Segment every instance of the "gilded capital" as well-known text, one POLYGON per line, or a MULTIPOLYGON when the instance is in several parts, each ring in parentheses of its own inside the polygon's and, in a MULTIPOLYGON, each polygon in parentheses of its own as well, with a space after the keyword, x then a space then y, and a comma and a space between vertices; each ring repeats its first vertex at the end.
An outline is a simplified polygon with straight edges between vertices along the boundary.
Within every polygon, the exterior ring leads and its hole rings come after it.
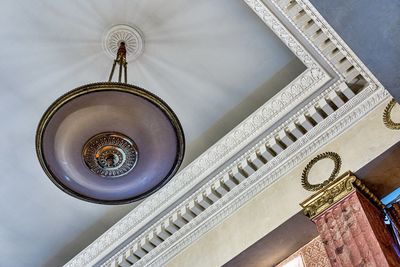
POLYGON ((372 203, 376 205, 380 208, 384 208, 380 201, 354 174, 349 171, 345 173, 333 181, 328 184, 323 188, 300 204, 303 209, 304 214, 310 218, 314 218, 326 210, 333 206, 341 200, 345 198, 350 194, 357 190, 363 193, 372 203))

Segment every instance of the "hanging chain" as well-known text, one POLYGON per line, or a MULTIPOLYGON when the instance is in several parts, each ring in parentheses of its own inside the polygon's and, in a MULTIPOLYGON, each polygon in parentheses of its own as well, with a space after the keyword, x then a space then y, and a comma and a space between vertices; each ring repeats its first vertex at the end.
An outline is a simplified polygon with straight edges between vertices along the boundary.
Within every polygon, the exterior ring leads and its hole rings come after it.
POLYGON ((122 73, 124 68, 124 83, 127 83, 127 69, 126 50, 125 43, 123 42, 121 42, 119 47, 118 50, 116 58, 113 63, 112 69, 110 74, 108 82, 111 82, 114 74, 115 68, 118 62, 119 68, 118 82, 120 82, 121 84, 122 78, 122 73))

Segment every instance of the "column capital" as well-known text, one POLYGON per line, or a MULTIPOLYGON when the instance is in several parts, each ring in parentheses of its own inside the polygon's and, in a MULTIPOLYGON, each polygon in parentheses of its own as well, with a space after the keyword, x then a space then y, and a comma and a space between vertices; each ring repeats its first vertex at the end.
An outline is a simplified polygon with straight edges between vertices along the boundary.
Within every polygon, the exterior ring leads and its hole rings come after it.
POLYGON ((367 198, 376 206, 380 209, 384 208, 383 204, 379 200, 352 172, 348 171, 334 180, 328 184, 323 188, 311 196, 300 204, 303 209, 304 214, 312 220, 325 211, 331 208, 343 199, 347 197, 354 192, 358 191, 364 195, 367 198))

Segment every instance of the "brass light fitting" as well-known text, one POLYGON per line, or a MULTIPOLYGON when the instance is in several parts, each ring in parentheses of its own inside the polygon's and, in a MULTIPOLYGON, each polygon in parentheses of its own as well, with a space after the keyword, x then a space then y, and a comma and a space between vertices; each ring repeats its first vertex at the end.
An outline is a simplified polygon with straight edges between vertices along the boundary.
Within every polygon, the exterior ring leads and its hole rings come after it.
POLYGON ((185 145, 183 129, 176 115, 166 103, 155 95, 141 88, 127 83, 127 64, 125 42, 120 42, 116 57, 113 63, 108 82, 94 83, 79 87, 65 94, 59 98, 47 109, 39 123, 36 135, 36 150, 39 161, 44 171, 53 183, 63 191, 79 199, 91 202, 105 204, 120 204, 132 202, 145 198, 159 189, 169 181, 178 170, 183 160, 185 145), (112 82, 113 76, 118 67, 118 82, 112 82))

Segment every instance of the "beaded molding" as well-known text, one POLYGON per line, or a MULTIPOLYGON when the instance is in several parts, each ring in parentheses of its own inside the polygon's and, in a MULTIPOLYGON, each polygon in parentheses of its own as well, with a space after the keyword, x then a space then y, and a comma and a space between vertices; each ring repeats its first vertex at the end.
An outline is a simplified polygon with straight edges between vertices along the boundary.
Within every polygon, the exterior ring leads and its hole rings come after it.
POLYGON ((363 64, 334 32, 308 1, 268 0, 267 3, 276 7, 286 19, 281 22, 265 3, 259 0, 244 0, 257 15, 262 19, 308 68, 305 72, 296 79, 182 171, 168 184, 161 190, 144 201, 135 209, 69 262, 66 266, 161 266, 253 197, 262 190, 298 165, 306 157, 347 129, 381 103, 388 98, 388 94, 363 64), (300 32, 317 52, 319 60, 326 62, 333 68, 334 78, 330 76, 282 23, 290 23, 300 32), (281 118, 300 103, 304 106, 277 128, 270 129, 281 118), (337 81, 308 103, 302 103, 307 97, 321 88, 332 78, 337 81), (348 85, 354 80, 365 80, 367 85, 355 93, 348 85), (191 194, 185 195, 203 180, 208 181, 191 194), (184 199, 180 203, 172 204, 184 195, 184 199), (254 146, 247 146, 255 140, 259 140, 254 146))

